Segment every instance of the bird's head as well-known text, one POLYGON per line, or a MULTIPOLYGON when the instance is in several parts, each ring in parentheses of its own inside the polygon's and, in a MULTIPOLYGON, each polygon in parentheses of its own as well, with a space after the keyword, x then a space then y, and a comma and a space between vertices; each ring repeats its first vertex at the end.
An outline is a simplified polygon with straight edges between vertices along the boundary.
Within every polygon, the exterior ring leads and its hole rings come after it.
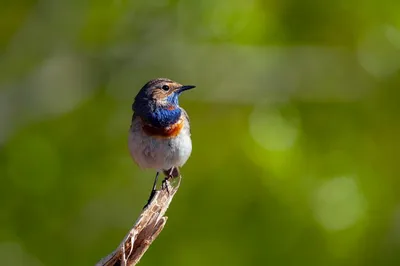
POLYGON ((132 108, 134 112, 155 126, 167 126, 179 119, 181 112, 178 99, 182 92, 196 87, 192 85, 183 85, 169 79, 163 78, 159 78, 147 82, 141 89, 135 98, 132 108))

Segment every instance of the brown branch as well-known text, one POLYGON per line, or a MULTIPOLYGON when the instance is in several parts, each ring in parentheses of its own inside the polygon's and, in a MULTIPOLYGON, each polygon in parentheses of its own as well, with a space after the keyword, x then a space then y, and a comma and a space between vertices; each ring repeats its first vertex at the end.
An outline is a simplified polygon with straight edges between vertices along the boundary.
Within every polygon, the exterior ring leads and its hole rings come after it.
POLYGON ((148 206, 144 208, 133 227, 124 238, 118 248, 110 254, 98 262, 95 266, 131 266, 136 265, 152 243, 157 237, 165 226, 167 219, 164 215, 180 185, 181 177, 179 175, 176 186, 172 186, 169 181, 165 181, 165 186, 163 186, 161 190, 157 190, 154 195, 148 206))

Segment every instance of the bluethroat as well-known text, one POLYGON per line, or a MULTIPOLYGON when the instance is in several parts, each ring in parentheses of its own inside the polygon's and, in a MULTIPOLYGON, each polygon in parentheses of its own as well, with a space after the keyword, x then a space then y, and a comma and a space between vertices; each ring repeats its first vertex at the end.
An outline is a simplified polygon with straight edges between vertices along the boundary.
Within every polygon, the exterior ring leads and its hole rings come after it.
POLYGON ((157 78, 146 83, 135 97, 132 107, 133 113, 129 134, 129 138, 128 142, 130 153, 134 161, 138 164, 140 168, 149 168, 157 171, 149 201, 155 193, 158 176, 161 171, 165 174, 167 180, 170 178, 179 176, 179 168, 185 164, 191 154, 192 146, 190 135, 190 127, 189 118, 185 110, 179 106, 178 99, 182 92, 196 87, 192 85, 182 85, 169 79, 163 78, 157 78))

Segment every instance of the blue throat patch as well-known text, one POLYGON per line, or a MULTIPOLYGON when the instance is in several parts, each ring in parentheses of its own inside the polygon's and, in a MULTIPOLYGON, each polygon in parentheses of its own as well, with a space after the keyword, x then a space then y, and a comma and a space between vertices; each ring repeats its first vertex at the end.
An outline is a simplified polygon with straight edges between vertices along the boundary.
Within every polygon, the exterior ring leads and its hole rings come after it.
POLYGON ((140 101, 135 103, 133 107, 133 111, 151 125, 155 127, 161 128, 170 126, 176 123, 180 119, 181 115, 181 110, 178 105, 178 95, 174 93, 167 98, 167 105, 149 104, 147 99, 142 102, 140 101))
POLYGON ((176 106, 171 105, 169 106, 158 106, 154 111, 149 113, 147 117, 146 117, 150 124, 155 127, 166 127, 170 126, 174 124, 180 119, 181 115, 181 110, 180 108, 176 106))

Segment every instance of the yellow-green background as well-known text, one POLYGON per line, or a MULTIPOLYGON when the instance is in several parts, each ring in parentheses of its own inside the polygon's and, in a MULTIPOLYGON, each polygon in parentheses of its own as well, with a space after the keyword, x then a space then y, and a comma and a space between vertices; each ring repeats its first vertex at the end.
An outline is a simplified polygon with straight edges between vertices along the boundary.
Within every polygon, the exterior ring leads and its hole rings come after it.
POLYGON ((225 266, 254 265, 283 266, 355 266, 400 265, 400 188, 399 173, 400 125, 399 121, 400 81, 400 2, 393 0, 340 1, 294 0, 267 1, 257 0, 153 1, 123 0, 69 1, 39 0, 3 1, 0 7, 0 265, 92 265, 115 248, 134 222, 146 200, 155 171, 142 171, 132 162, 127 149, 127 138, 133 98, 144 83, 155 77, 167 77, 184 84, 196 84, 197 88, 182 95, 180 103, 189 113, 192 123, 193 151, 191 158, 182 170, 183 182, 168 212, 169 219, 166 228, 147 252, 140 265, 225 266))

